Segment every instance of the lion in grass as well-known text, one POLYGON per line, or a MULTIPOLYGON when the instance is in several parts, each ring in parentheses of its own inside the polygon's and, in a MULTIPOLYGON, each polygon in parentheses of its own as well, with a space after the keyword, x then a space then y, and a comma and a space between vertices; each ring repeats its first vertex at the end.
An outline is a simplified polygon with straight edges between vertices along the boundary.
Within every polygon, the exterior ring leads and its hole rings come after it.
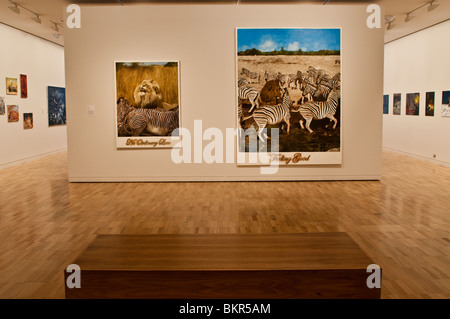
POLYGON ((162 108, 163 106, 162 96, 161 89, 158 83, 154 80, 145 80, 137 86, 134 92, 135 106, 137 108, 162 108))

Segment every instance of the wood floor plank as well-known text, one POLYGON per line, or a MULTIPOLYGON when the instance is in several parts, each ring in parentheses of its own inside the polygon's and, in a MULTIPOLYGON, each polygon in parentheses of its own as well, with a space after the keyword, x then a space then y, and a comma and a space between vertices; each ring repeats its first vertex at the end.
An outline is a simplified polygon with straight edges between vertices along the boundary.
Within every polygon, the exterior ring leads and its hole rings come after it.
POLYGON ((2 245, 0 252, 0 298, 64 298, 63 278, 57 279, 63 271, 89 244, 97 234, 247 234, 346 232, 383 271, 382 298, 441 298, 450 295, 450 197, 448 193, 450 168, 389 152, 383 152, 382 181, 288 182, 165 183, 68 183, 67 154, 61 153, 0 170, 0 241, 2 245))

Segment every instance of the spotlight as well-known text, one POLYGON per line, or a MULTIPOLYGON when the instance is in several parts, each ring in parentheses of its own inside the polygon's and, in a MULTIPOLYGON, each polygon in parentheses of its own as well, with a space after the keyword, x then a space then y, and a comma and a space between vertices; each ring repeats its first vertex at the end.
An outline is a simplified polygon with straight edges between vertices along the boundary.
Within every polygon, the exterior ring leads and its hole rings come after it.
POLYGON ((51 21, 53 24, 54 25, 49 27, 57 32, 59 32, 59 28, 57 23, 51 21))
POLYGON ((10 1, 10 3, 11 3, 15 6, 9 6, 8 8, 14 12, 18 14, 20 14, 20 9, 18 7, 17 3, 10 1))
POLYGON ((41 24, 41 20, 38 14, 37 13, 35 17, 31 17, 32 20, 40 24, 41 24))
POLYGON ((412 12, 408 13, 407 14, 407 15, 405 19, 405 22, 407 22, 411 21, 414 17, 411 13, 412 12))
POLYGON ((55 39, 59 39, 61 35, 62 34, 53 34, 53 36, 55 39))
POLYGON ((437 0, 432 0, 430 3, 430 4, 428 8, 428 12, 429 12, 435 9, 439 6, 439 3, 437 3, 437 0))

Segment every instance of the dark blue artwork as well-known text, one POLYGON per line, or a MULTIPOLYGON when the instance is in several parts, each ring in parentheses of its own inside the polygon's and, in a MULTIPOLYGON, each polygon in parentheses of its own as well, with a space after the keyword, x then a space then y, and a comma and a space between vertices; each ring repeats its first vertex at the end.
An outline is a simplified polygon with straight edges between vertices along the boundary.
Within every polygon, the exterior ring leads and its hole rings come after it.
POLYGON ((383 98, 383 114, 388 114, 389 112, 389 95, 384 95, 383 98))
POLYGON ((60 125, 66 125, 66 109, 65 92, 65 88, 48 86, 48 110, 49 126, 60 125))

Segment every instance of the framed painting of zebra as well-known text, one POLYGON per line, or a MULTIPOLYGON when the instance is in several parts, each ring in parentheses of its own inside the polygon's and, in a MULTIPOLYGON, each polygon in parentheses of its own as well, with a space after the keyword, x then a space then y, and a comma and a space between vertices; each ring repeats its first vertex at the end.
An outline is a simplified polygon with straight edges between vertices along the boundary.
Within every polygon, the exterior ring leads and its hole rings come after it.
POLYGON ((179 61, 166 60, 168 61, 134 62, 115 62, 116 102, 115 122, 116 130, 116 148, 173 148, 180 139, 178 127, 180 128, 179 61))
POLYGON ((444 117, 450 117, 450 91, 443 91, 442 94, 442 103, 441 116, 444 117))
POLYGON ((342 164, 342 117, 341 80, 341 28, 236 28, 236 125, 238 129, 237 154, 238 165, 291 165, 342 164))
POLYGON ((418 93, 409 93, 407 94, 406 95, 406 115, 419 115, 419 110, 420 94, 418 93))
POLYGON ((47 90, 48 104, 48 118, 49 126, 53 126, 64 125, 66 124, 66 110, 65 87, 60 87, 48 86, 47 90))

